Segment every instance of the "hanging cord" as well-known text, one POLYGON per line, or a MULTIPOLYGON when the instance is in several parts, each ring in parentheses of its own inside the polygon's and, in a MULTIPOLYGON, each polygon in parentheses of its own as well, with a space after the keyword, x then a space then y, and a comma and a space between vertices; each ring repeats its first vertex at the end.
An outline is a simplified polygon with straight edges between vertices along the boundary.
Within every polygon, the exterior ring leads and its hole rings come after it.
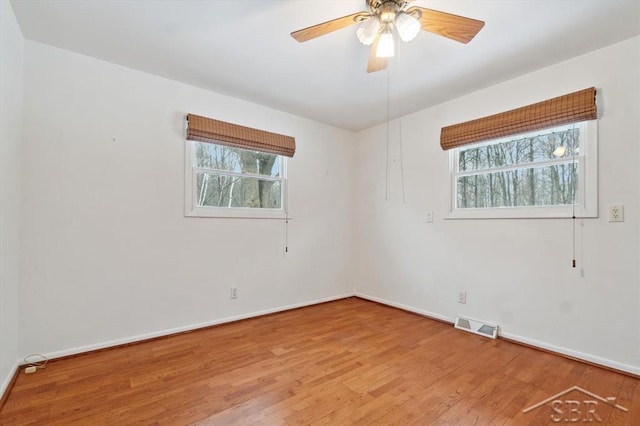
POLYGON ((581 241, 580 250, 580 256, 583 263, 581 266, 580 271, 580 276, 584 278, 584 225, 584 219, 581 219, 580 228, 581 241))
POLYGON ((288 226, 290 217, 289 216, 289 190, 288 186, 289 185, 285 186, 285 209, 284 214, 285 212, 284 234, 284 253, 285 257, 288 252, 288 226))
POLYGON ((575 158, 575 123, 574 123, 571 134, 572 163, 572 179, 573 189, 572 212, 572 254, 573 258, 572 263, 572 267, 576 269, 576 216, 575 212, 576 196, 575 168, 576 167, 575 158))
POLYGON ((388 69, 386 70, 387 76, 387 106, 386 129, 386 165, 385 188, 385 201, 389 201, 389 161, 390 139, 390 125, 389 121, 390 117, 390 102, 389 98, 390 88, 390 70, 388 69))
MULTIPOLYGON (((387 105, 386 140, 386 171, 385 194, 385 201, 389 201, 389 176, 390 144, 391 126, 390 122, 391 118, 391 90, 390 86, 391 74, 390 66, 387 70, 387 105)), ((401 180, 402 200, 405 205, 406 203, 405 178, 404 173, 403 148, 402 139, 402 123, 400 109, 400 89, 398 85, 397 92, 397 117, 399 132, 398 134, 399 138, 400 174, 401 180)), ((398 48, 398 54, 396 58, 396 62, 399 59, 400 53, 398 48)))
POLYGON ((572 267, 576 269, 576 247, 575 249, 576 243, 576 237, 575 224, 576 220, 575 213, 575 207, 574 209, 572 219, 572 226, 573 230, 572 231, 572 240, 573 245, 572 250, 573 254, 572 267))
MULTIPOLYGON (((399 129, 399 148, 400 162, 401 184, 403 204, 406 204, 405 179, 404 169, 403 152, 402 122, 401 109, 401 103, 400 88, 398 84, 397 89, 397 117, 399 129)), ((398 62, 401 55, 399 48, 398 51, 398 55, 395 62, 398 62)))
POLYGON ((288 216, 285 220, 285 254, 289 253, 288 252, 288 227, 289 219, 288 216))
POLYGON ((404 171, 403 153, 402 134, 402 122, 401 117, 398 118, 399 124, 399 149, 400 161, 401 181, 402 191, 403 203, 406 204, 405 180, 404 171))

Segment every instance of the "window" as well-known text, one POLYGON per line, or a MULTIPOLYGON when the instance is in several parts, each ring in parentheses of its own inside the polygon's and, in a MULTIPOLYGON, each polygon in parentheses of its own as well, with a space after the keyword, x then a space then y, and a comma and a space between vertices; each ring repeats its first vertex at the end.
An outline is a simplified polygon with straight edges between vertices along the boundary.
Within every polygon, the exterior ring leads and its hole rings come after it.
POLYGON ((295 138, 280 134, 252 128, 193 114, 187 114, 186 121, 185 181, 185 215, 205 217, 278 218, 288 220, 287 209, 286 162, 285 157, 293 157, 295 153, 295 138))
POLYGON ((281 218, 285 216, 286 172, 285 156, 227 146, 221 144, 187 141, 186 196, 185 215, 190 216, 248 217, 281 218))
POLYGON ((574 210, 577 217, 597 217, 597 121, 592 121, 560 126, 535 132, 473 144, 465 145, 450 151, 452 186, 452 210, 447 218, 507 218, 530 217, 572 217, 574 210))

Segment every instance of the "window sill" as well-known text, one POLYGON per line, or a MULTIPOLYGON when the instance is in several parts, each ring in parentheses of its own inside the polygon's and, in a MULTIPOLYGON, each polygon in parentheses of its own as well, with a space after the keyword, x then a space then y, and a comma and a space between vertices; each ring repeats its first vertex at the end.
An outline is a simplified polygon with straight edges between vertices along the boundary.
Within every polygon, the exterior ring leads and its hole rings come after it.
POLYGON ((282 209, 260 209, 238 208, 227 208, 205 207, 197 207, 185 212, 185 217, 200 217, 215 218, 238 219, 279 219, 281 220, 288 219, 285 213, 282 209))
MULTIPOLYGON (((573 215, 572 207, 508 207, 506 208, 480 209, 457 209, 445 215, 444 220, 450 220, 481 219, 570 219, 573 215)), ((598 214, 597 210, 580 210, 576 209, 575 214, 576 218, 598 218, 598 214)))

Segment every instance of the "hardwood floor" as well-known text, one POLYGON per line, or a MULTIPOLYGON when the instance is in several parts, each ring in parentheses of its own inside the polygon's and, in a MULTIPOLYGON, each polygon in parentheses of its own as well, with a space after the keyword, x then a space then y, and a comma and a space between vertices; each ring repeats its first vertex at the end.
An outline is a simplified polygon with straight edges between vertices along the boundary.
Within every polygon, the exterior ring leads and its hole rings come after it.
POLYGON ((171 425, 359 424, 482 425, 517 424, 554 424, 553 414, 562 422, 592 420, 593 424, 640 425, 640 380, 501 340, 492 340, 455 330, 452 326, 355 297, 118 348, 50 362, 47 368, 30 375, 20 374, 0 413, 1 425, 81 424, 86 425, 154 424, 171 425), (628 412, 575 390, 555 399, 556 412, 549 403, 527 413, 522 411, 575 385, 604 398, 611 397, 628 412))

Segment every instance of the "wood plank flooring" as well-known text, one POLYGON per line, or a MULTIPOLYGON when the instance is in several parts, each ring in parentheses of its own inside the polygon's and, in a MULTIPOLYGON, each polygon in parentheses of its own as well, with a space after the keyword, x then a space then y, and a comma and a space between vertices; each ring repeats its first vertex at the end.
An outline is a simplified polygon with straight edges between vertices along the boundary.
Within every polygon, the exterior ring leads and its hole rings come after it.
POLYGON ((640 425, 640 380, 501 340, 492 340, 455 330, 452 326, 355 297, 118 348, 51 362, 46 368, 28 376, 21 372, 0 413, 1 425, 43 425, 62 424, 95 425, 149 424, 168 425, 276 425, 283 424, 357 425, 391 424, 448 425, 553 424, 559 419, 561 423, 580 423, 590 419, 592 424, 640 425), (561 392, 575 385, 604 398, 613 397, 627 412, 600 401, 588 403, 595 399, 575 390, 526 414, 522 410, 561 392))

